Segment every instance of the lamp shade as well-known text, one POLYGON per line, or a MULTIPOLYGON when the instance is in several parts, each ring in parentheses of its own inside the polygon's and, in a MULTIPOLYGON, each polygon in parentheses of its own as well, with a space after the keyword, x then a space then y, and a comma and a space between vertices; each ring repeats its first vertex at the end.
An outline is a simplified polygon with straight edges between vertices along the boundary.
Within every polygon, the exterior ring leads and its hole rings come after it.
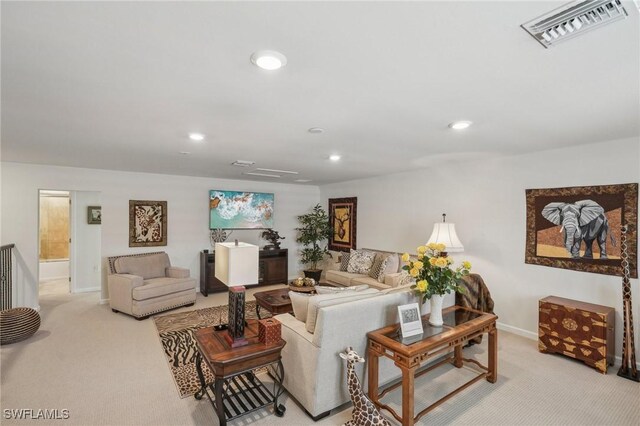
POLYGON ((255 245, 239 242, 241 243, 215 243, 215 277, 229 287, 257 284, 259 280, 259 248, 255 245))
POLYGON ((464 252, 464 247, 457 235, 455 229, 455 223, 442 222, 440 223, 435 223, 434 226, 433 231, 427 243, 440 243, 446 245, 446 252, 450 253, 453 252, 464 252))

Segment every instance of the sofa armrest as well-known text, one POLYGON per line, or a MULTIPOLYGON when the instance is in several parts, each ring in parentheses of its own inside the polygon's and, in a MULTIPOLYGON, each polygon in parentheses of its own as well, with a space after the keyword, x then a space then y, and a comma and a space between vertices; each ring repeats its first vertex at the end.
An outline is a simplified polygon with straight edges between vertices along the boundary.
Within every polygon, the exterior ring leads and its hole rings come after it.
POLYGON ((190 270, 186 268, 176 267, 171 266, 166 268, 165 273, 166 277, 173 278, 189 278, 190 276, 190 270))
POLYGON ((143 285, 143 278, 140 276, 128 274, 112 274, 108 276, 109 299, 111 308, 132 315, 132 307, 133 289, 143 285))

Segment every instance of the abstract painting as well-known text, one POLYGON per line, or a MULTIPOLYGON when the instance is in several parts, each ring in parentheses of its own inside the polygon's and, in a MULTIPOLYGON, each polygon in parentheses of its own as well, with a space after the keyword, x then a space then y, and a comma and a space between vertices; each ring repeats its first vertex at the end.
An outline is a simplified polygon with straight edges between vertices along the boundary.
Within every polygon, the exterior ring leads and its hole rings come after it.
POLYGON ((357 205, 357 197, 352 197, 348 198, 328 199, 329 209, 329 218, 332 230, 332 236, 329 242, 328 249, 336 251, 344 251, 348 252, 352 249, 356 249, 356 245, 357 205))
POLYGON ((611 275, 622 275, 620 242, 622 225, 629 225, 629 236, 628 234, 631 275, 637 279, 637 223, 638 183, 627 184, 526 190, 527 218, 526 263, 611 275))
POLYGON ((167 246, 167 201, 134 200, 129 200, 129 247, 167 246))
POLYGON ((248 192, 219 190, 211 190, 209 194, 209 223, 210 229, 266 229, 273 228, 274 224, 274 193, 268 193, 248 192))

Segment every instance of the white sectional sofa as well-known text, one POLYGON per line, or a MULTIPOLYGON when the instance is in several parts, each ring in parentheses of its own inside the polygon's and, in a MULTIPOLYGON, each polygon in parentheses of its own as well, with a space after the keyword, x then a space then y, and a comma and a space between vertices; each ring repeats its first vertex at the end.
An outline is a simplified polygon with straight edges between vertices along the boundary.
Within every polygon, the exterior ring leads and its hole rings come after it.
POLYGON ((342 253, 334 252, 328 264, 325 274, 325 281, 332 285, 346 286, 369 285, 369 287, 382 290, 391 288, 397 286, 402 278, 400 273, 402 264, 399 253, 388 252, 374 249, 361 249, 363 250, 391 256, 394 258, 385 272, 384 282, 380 282, 376 279, 371 277, 367 274, 358 274, 340 270, 341 260, 342 253))
MULTIPOLYGON (((307 331, 307 324, 290 314, 279 315, 275 317, 282 323, 282 337, 287 343, 282 352, 282 359, 285 371, 284 385, 287 390, 305 409, 316 420, 329 414, 330 410, 339 406, 350 400, 346 382, 345 364, 338 354, 350 345, 362 356, 366 357, 367 340, 366 333, 398 321, 397 309, 398 305, 416 302, 416 298, 410 290, 408 286, 381 291, 369 290, 364 292, 349 292, 353 295, 361 293, 361 297, 347 297, 347 301, 335 304, 327 300, 331 296, 322 295, 326 300, 318 304, 314 332, 307 331)), ((400 377, 400 371, 389 359, 380 359, 380 385, 400 377)), ((358 373, 366 390, 366 382, 362 369, 358 373)), ((363 364, 359 364, 359 368, 363 369, 363 364)))

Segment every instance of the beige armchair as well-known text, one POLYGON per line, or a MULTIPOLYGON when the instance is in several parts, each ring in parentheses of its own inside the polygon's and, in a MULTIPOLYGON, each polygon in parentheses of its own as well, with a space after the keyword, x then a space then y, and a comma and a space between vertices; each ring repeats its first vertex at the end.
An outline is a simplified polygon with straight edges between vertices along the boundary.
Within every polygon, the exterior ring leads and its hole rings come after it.
POLYGON ((196 297, 196 279, 189 277, 190 272, 187 268, 172 267, 168 255, 164 252, 109 257, 109 270, 108 283, 110 303, 113 312, 121 312, 133 316, 139 320, 147 318, 152 314, 183 306, 194 305, 196 297))

